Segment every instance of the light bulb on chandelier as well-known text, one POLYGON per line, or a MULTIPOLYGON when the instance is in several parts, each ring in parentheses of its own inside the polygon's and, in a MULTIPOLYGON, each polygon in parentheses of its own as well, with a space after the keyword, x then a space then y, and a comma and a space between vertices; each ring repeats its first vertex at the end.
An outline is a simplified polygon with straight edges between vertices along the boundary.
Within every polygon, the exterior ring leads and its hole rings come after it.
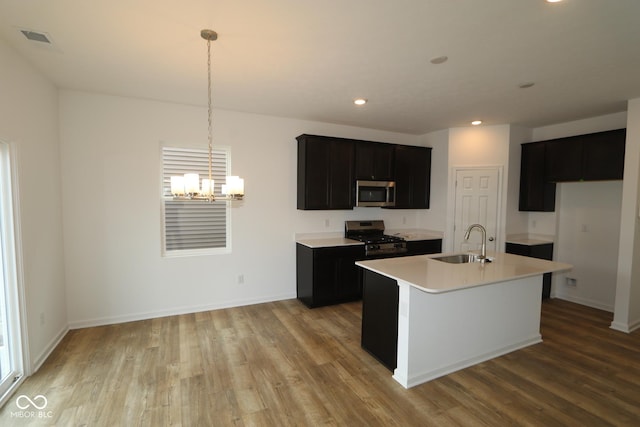
POLYGON ((199 174, 189 173, 182 176, 171 176, 171 194, 175 200, 208 200, 213 197, 211 201, 220 200, 239 200, 243 199, 244 193, 244 179, 237 176, 226 176, 226 184, 221 184, 221 189, 222 197, 216 197, 214 194, 214 179, 202 178, 202 185, 200 186, 199 174))

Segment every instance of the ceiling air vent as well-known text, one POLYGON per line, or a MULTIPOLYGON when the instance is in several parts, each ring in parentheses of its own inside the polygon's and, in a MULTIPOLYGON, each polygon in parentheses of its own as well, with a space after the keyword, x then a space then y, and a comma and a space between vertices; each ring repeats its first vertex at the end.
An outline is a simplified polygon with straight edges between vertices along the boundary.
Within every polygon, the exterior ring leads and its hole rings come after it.
POLYGON ((28 40, 33 41, 51 44, 51 40, 47 34, 28 30, 20 30, 21 32, 28 40))

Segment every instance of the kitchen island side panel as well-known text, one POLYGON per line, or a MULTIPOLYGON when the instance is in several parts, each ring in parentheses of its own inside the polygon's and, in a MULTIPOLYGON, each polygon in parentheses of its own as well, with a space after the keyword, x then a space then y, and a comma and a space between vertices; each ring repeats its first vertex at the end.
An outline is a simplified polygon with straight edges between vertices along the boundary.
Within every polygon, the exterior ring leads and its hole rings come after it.
POLYGON ((460 291, 435 294, 422 291, 405 282, 399 282, 398 348, 397 365, 393 377, 405 387, 409 388, 447 374, 533 344, 541 342, 540 321, 542 275, 534 276, 470 288, 460 291))
POLYGON ((363 294, 362 315, 361 346, 391 371, 396 368, 397 356, 398 310, 398 287, 396 281, 363 268, 363 294))

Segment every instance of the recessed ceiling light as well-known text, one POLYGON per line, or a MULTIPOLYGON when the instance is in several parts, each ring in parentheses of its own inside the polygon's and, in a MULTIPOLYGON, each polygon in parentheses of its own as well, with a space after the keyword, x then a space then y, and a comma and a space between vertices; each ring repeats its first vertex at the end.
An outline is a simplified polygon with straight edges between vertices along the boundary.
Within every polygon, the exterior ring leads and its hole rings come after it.
POLYGON ((367 103, 367 99, 361 98, 357 98, 353 101, 355 105, 361 106, 366 104, 367 103))
POLYGON ((554 3, 562 1, 563 0, 545 0, 550 3, 554 3))
POLYGON ((448 59, 448 57, 443 55, 444 56, 435 57, 430 60, 431 63, 436 65, 441 64, 447 61, 448 59))
POLYGON ((471 122, 472 125, 477 126, 483 123, 482 122, 481 120, 475 120, 471 122))
POLYGON ((524 89, 529 88, 535 85, 535 83, 533 82, 525 82, 518 85, 519 88, 524 89))

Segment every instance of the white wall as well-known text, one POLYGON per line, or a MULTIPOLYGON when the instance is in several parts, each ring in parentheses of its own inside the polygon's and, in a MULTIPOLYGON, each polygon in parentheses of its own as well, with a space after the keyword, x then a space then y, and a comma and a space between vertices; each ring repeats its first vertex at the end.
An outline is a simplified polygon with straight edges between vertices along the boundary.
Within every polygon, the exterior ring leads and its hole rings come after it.
POLYGON ((558 260, 574 265, 573 271, 562 275, 558 273, 553 296, 613 312, 614 306, 618 260, 618 247, 620 232, 620 217, 622 198, 622 181, 603 181, 599 182, 579 182, 558 184, 558 232, 555 244, 555 255, 558 260), (566 277, 576 279, 576 286, 570 286, 566 284, 566 277))
POLYGON ((502 185, 500 214, 496 239, 497 248, 504 248, 506 229, 507 196, 509 175, 509 151, 510 125, 500 125, 498 126, 488 126, 453 128, 449 130, 448 173, 447 225, 446 230, 450 238, 445 239, 443 246, 445 251, 453 251, 460 248, 453 248, 453 231, 455 200, 455 183, 451 173, 452 168, 474 166, 496 166, 502 168, 502 185))
POLYGON ((18 159, 17 166, 19 198, 19 224, 21 232, 23 276, 28 334, 29 371, 41 364, 67 329, 62 242, 62 220, 59 147, 58 138, 58 106, 57 89, 11 49, 0 38, 0 132, 0 139, 10 143, 18 159))
POLYGON ((295 233, 326 231, 343 232, 345 219, 384 219, 388 228, 416 227, 417 211, 397 211, 363 207, 352 211, 297 211, 296 206, 296 136, 306 133, 419 145, 418 137, 342 126, 216 110, 214 114, 214 143, 232 146, 232 172, 245 178, 246 200, 232 210, 232 254, 177 258, 162 258, 160 248, 160 142, 206 143, 206 108, 62 90, 60 97, 60 113, 65 246, 69 322, 72 327, 100 324, 295 297, 295 233), (93 199, 78 197, 73 192, 95 194, 93 199), (244 275, 244 284, 237 284, 239 274, 244 275))
POLYGON ((527 234, 529 225, 528 222, 528 212, 519 212, 519 205, 520 180, 522 143, 531 142, 532 134, 532 129, 510 125, 508 170, 506 211, 505 232, 507 236, 517 234, 527 234))

